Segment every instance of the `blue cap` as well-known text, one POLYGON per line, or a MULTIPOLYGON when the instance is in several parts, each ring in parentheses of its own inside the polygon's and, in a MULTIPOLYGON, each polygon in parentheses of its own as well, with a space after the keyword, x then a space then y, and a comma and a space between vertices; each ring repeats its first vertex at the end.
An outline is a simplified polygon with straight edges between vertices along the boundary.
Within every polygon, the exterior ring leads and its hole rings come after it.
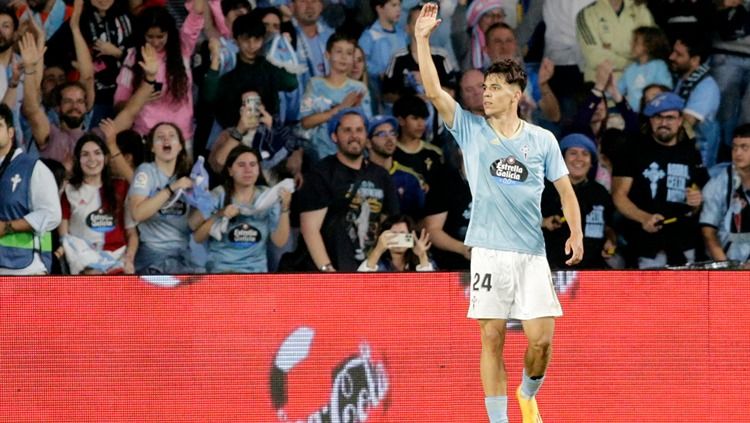
POLYGON ((363 111, 359 108, 353 108, 349 107, 341 110, 329 120, 327 124, 329 137, 336 132, 341 120, 345 115, 354 114, 358 115, 363 119, 366 129, 368 125, 368 120, 366 116, 363 111))
POLYGON ((588 177, 592 178, 596 175, 597 167, 598 152, 596 144, 586 135, 579 133, 571 133, 561 139, 560 146, 561 152, 564 154, 567 149, 574 147, 582 148, 588 151, 591 156, 591 170, 588 177))
POLYGON ((368 137, 372 137, 374 130, 379 126, 385 123, 390 123, 393 127, 394 130, 399 130, 399 125, 397 120, 395 117, 388 115, 376 115, 369 121, 368 130, 368 137))
POLYGON ((658 95, 648 102, 644 108, 643 113, 646 117, 651 117, 660 113, 673 110, 680 111, 685 107, 685 100, 673 92, 666 92, 658 95))

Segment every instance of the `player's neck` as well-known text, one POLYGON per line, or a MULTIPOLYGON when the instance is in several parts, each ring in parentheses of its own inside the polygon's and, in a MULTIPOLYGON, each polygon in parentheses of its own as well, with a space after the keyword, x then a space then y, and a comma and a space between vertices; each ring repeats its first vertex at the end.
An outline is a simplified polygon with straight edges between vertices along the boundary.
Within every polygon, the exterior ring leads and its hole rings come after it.
POLYGON ((488 124, 498 133, 505 138, 512 138, 520 128, 522 124, 522 120, 517 115, 514 109, 513 113, 505 113, 492 116, 487 118, 488 124))

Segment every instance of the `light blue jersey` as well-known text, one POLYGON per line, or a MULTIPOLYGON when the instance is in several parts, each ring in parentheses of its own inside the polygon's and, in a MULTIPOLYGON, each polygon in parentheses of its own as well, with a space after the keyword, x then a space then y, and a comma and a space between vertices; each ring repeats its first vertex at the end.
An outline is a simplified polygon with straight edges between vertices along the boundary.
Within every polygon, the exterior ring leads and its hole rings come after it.
POLYGON ((557 140, 549 131, 522 121, 522 128, 511 138, 506 139, 495 132, 483 117, 471 114, 456 104, 453 128, 448 128, 462 150, 467 179, 473 198, 470 221, 465 241, 465 245, 503 251, 510 251, 545 256, 545 249, 541 226, 542 219, 540 205, 545 177, 552 182, 568 174, 557 140))
MULTIPOLYGON (((240 214, 230 220, 227 229, 227 233, 222 234, 222 238, 219 242, 214 237, 209 238, 208 247, 208 258, 206 266, 207 271, 213 273, 224 273, 228 272, 245 273, 263 273, 268 272, 266 251, 269 238, 278 225, 280 216, 280 204, 276 204, 270 208, 260 211, 251 206, 247 208, 254 214, 240 214)), ((223 208, 226 194, 223 187, 219 186, 212 190, 215 209, 223 208)), ((269 188, 262 186, 256 186, 253 203, 257 201, 260 195, 269 188)), ((240 207, 244 205, 234 202, 232 203, 240 207)))

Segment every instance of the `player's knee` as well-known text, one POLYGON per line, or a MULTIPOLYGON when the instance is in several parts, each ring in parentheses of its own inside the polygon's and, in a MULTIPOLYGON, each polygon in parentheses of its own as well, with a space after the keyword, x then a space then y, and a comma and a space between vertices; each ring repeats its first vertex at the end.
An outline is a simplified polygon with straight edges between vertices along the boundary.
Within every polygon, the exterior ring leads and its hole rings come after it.
POLYGON ((504 329, 500 329, 492 326, 493 325, 487 325, 482 328, 482 342, 483 346, 493 348, 502 348, 504 343, 505 337, 505 333, 504 329))
POLYGON ((547 353, 551 351, 552 345, 552 336, 542 336, 537 338, 536 338, 529 341, 529 347, 534 350, 538 351, 542 353, 547 353))

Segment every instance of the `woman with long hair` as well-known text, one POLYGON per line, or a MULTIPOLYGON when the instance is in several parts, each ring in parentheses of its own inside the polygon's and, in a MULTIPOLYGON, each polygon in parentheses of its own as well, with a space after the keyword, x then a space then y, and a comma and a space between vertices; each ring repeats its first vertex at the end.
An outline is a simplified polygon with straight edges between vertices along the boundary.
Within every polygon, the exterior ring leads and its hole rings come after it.
MULTIPOLYGON (((82 239, 95 251, 106 251, 122 261, 122 271, 130 274, 134 272, 134 259, 138 246, 138 235, 135 227, 127 227, 126 222, 125 200, 128 190, 128 182, 122 179, 113 179, 109 165, 111 155, 106 143, 98 136, 92 133, 86 133, 79 139, 74 149, 74 158, 71 178, 65 187, 61 198, 62 212, 62 220, 58 230, 61 237, 72 236, 82 239)), ((109 269, 97 268, 93 262, 80 262, 81 257, 70 251, 65 251, 71 273, 100 274, 109 269)))
POLYGON ((418 237, 415 231, 415 224, 412 218, 406 215, 396 215, 385 220, 381 226, 381 232, 378 237, 378 241, 361 264, 357 270, 361 272, 388 271, 435 271, 435 266, 427 254, 431 246, 429 233, 423 228, 418 237))
POLYGON ((181 190, 192 188, 193 183, 189 176, 191 163, 185 148, 186 142, 179 127, 173 123, 163 122, 156 125, 148 134, 146 140, 146 161, 137 168, 128 195, 129 199, 128 206, 133 219, 137 222, 140 238, 140 245, 135 258, 135 269, 137 273, 157 274, 166 273, 190 273, 193 267, 189 252, 190 229, 188 225, 189 206, 180 195, 181 190))
POLYGON ((122 103, 129 99, 142 81, 152 84, 155 91, 151 99, 141 110, 135 120, 133 129, 144 135, 159 122, 170 121, 177 126, 188 141, 188 149, 192 148, 193 127, 192 123, 193 117, 192 76, 190 68, 190 59, 198 38, 203 28, 204 20, 205 0, 194 0, 190 12, 179 31, 175 20, 165 7, 151 7, 143 10, 138 17, 134 37, 134 48, 129 51, 117 79, 117 89, 114 96, 115 104, 122 103), (137 64, 143 61, 140 48, 149 43, 156 51, 160 61, 155 80, 151 81, 145 78, 143 70, 137 64))
POLYGON ((264 203, 261 198, 269 189, 265 184, 260 165, 261 157, 258 151, 244 145, 239 145, 230 151, 222 171, 224 183, 212 190, 216 212, 206 219, 197 209, 191 216, 191 226, 198 226, 194 235, 196 243, 208 240, 208 257, 205 270, 212 273, 226 273, 230 272, 247 273, 268 272, 267 253, 268 239, 277 247, 285 245, 288 239, 290 230, 289 210, 291 199, 291 193, 283 189, 279 189, 279 201, 274 203, 267 208, 257 208, 264 203), (219 227, 225 229, 216 230, 217 222, 219 227))

